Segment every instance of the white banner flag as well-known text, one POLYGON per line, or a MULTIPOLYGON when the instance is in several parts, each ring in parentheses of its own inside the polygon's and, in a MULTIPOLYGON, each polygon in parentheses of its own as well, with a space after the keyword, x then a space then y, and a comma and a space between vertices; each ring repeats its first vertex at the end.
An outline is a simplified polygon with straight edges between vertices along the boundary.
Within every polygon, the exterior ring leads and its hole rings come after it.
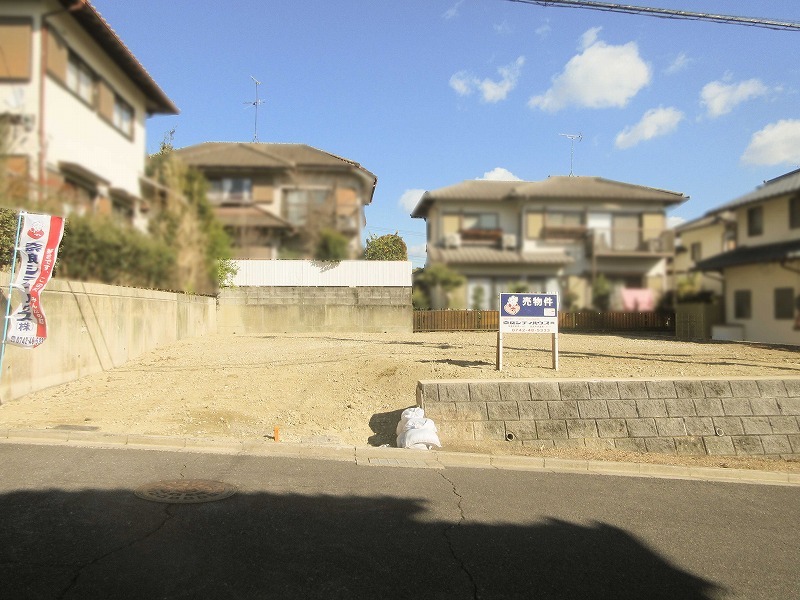
POLYGON ((50 279, 63 233, 64 218, 38 214, 22 213, 20 232, 17 249, 20 253, 19 268, 13 285, 23 293, 24 298, 9 318, 6 341, 17 346, 33 348, 43 343, 47 336, 47 328, 45 315, 41 305, 40 294, 50 279))

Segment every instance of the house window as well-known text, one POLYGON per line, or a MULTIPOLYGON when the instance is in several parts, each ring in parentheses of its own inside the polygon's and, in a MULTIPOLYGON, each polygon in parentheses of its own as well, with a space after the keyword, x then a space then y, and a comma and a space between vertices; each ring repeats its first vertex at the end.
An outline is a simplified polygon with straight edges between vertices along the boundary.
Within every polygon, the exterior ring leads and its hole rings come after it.
POLYGON ((94 103, 95 76, 89 67, 74 53, 70 53, 68 60, 66 78, 66 84, 69 89, 88 104, 93 107, 94 103))
POLYGON ((285 191, 285 197, 284 210, 286 220, 295 226, 304 226, 308 224, 309 220, 318 220, 324 211, 324 207, 327 201, 329 192, 327 189, 291 189, 285 191))
POLYGON ((495 230, 499 228, 499 224, 498 215, 494 213, 485 213, 481 214, 466 214, 463 216, 462 227, 463 230, 495 230))
POLYGON ((790 198, 789 203, 789 228, 794 229, 800 228, 800 194, 796 194, 794 197, 790 198))
POLYGON ((32 22, 28 19, 9 19, 3 18, 0 22, 0 81, 30 81, 31 72, 32 22))
POLYGON ((132 136, 133 117, 134 113, 133 108, 126 102, 118 96, 115 96, 113 114, 113 123, 115 127, 127 136, 132 136))
POLYGON ((119 224, 128 225, 132 224, 133 214, 133 208, 129 199, 117 197, 112 195, 111 200, 111 210, 113 219, 119 224))
POLYGON ((763 234, 763 207, 758 206, 748 209, 747 214, 747 226, 748 236, 758 236, 763 234))
POLYGON ((794 288, 776 288, 774 291, 774 317, 777 321, 779 319, 792 320, 794 317, 794 288))
POLYGON ((247 178, 223 178, 209 180, 210 187, 209 200, 213 203, 221 204, 224 203, 249 203, 251 199, 252 183, 251 179, 247 178))
POLYGON ((583 213, 577 212, 546 212, 546 227, 581 227, 583 224, 583 213))
POLYGON ((699 262, 702 258, 702 245, 699 241, 691 244, 690 248, 691 254, 691 260, 694 262, 699 262))
POLYGON ((751 299, 751 290, 736 290, 734 293, 734 317, 737 319, 750 319, 752 314, 751 299))

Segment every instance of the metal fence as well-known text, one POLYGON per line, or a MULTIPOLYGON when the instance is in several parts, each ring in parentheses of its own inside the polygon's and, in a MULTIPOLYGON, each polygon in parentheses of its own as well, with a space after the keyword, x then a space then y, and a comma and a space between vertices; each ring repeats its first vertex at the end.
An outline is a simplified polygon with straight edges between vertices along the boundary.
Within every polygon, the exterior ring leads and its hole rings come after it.
POLYGON ((347 260, 332 262, 304 260, 234 260, 238 270, 232 281, 233 286, 243 287, 254 286, 277 287, 412 287, 412 265, 410 261, 381 261, 347 260))
MULTIPOLYGON (((671 312, 616 312, 582 311, 580 312, 559 312, 559 331, 601 332, 616 331, 633 331, 675 333, 675 315, 671 312)), ((496 331, 499 326, 499 312, 495 310, 418 310, 413 312, 414 318, 413 332, 446 331, 496 331)))

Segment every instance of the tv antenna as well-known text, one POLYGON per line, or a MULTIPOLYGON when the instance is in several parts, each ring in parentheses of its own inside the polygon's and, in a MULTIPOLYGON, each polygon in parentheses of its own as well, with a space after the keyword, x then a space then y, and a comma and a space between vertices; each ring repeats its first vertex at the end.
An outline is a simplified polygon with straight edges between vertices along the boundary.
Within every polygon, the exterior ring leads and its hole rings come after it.
POLYGON ((574 176, 573 168, 574 158, 574 146, 576 139, 579 143, 582 139, 582 135, 580 132, 576 134, 559 134, 560 136, 565 137, 569 139, 571 144, 570 161, 570 170, 569 175, 570 177, 574 176))
POLYGON ((250 76, 253 81, 255 85, 255 101, 247 101, 243 103, 255 107, 254 126, 254 131, 253 142, 258 142, 257 126, 258 118, 258 107, 265 102, 259 98, 259 87, 262 83, 255 78, 256 77, 250 76))

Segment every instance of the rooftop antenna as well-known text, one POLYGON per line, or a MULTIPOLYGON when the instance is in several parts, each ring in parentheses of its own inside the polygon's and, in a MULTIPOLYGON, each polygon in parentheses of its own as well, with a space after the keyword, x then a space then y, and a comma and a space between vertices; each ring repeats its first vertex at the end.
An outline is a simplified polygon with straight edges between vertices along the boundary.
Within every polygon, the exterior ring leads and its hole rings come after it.
POLYGON ((255 107, 254 126, 254 130, 253 143, 258 142, 257 126, 258 116, 258 107, 265 102, 259 98, 259 87, 261 84, 261 82, 251 75, 250 78, 254 81, 255 87, 255 101, 247 101, 243 103, 246 104, 251 105, 255 107))
POLYGON ((570 164, 570 170, 569 175, 570 177, 574 176, 573 168, 574 158, 574 146, 576 139, 579 143, 582 139, 582 133, 578 133, 576 134, 558 134, 561 136, 565 137, 569 139, 571 143, 570 164))

